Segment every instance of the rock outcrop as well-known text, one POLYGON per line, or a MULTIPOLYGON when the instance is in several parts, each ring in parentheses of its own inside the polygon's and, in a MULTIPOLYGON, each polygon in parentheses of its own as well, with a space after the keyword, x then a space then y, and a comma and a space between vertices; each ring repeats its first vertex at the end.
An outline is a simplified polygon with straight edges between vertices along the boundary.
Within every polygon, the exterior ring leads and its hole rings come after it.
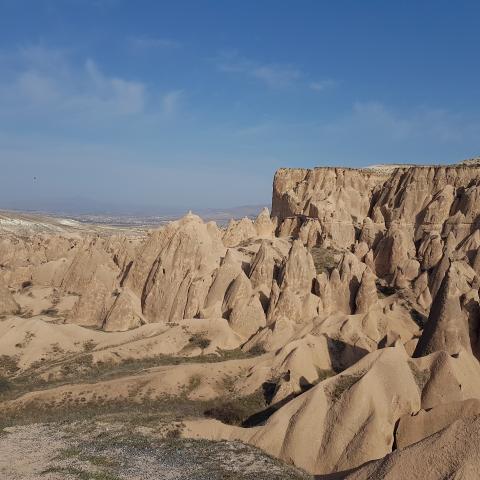
MULTIPOLYGON (((480 190, 480 167, 476 164, 460 164, 452 166, 399 166, 389 169, 365 169, 317 168, 312 170, 298 169, 281 169, 275 174, 272 204, 272 214, 278 221, 278 235, 298 237, 309 247, 314 245, 333 246, 355 250, 362 260, 373 257, 374 273, 398 288, 410 288, 412 282, 422 273, 428 272, 430 292, 435 297, 434 275, 445 255, 445 250, 456 251, 473 266, 479 246, 480 190)), ((428 294, 422 298, 424 305, 428 300, 428 294)))
POLYGON ((355 472, 345 476, 345 480, 414 480, 421 478, 426 480, 455 479, 473 480, 480 477, 480 449, 477 440, 480 430, 480 415, 461 419, 442 430, 404 449, 399 449, 383 458, 369 463, 355 472))
POLYGON ((4 283, 2 278, 0 276, 0 315, 13 314, 20 312, 20 307, 14 299, 11 293, 8 288, 4 283))
POLYGON ((455 354, 462 350, 472 351, 472 347, 477 350, 480 321, 480 309, 478 291, 480 282, 474 270, 465 262, 455 261, 449 267, 432 304, 428 321, 415 351, 415 356, 422 356, 437 351, 443 350, 451 354, 455 354))
POLYGON ((338 474, 340 478, 478 478, 478 448, 468 435, 478 435, 480 410, 480 165, 471 163, 454 166, 399 166, 364 169, 331 168, 279 170, 274 179, 272 215, 265 208, 256 219, 233 220, 224 228, 192 214, 152 230, 140 229, 118 232, 115 228, 48 232, 44 229, 29 236, 0 230, 0 306, 2 347, 13 359, 10 368, 34 368, 42 379, 66 380, 62 362, 82 354, 92 366, 166 355, 189 357, 209 355, 183 365, 162 366, 134 375, 74 387, 64 385, 8 400, 11 411, 41 400, 57 407, 72 392, 92 402, 103 387, 111 401, 121 392, 139 391, 138 401, 158 399, 160 394, 198 400, 225 397, 225 403, 207 414, 225 419, 237 403, 257 408, 246 417, 234 419, 249 428, 235 427, 202 418, 201 437, 243 440, 318 476, 338 474), (58 345, 62 339, 72 355, 58 345))

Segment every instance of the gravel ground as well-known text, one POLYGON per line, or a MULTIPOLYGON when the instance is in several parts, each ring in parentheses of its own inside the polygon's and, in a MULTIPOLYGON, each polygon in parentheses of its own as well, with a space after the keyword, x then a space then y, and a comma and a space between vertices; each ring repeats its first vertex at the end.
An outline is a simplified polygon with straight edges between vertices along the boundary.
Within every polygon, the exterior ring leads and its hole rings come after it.
POLYGON ((128 428, 124 425, 97 422, 81 423, 70 424, 38 424, 8 428, 0 433, 0 478, 6 480, 77 480, 241 480, 300 480, 313 478, 295 469, 286 465, 256 449, 239 442, 216 442, 175 438, 159 438, 152 428, 142 427, 128 428))

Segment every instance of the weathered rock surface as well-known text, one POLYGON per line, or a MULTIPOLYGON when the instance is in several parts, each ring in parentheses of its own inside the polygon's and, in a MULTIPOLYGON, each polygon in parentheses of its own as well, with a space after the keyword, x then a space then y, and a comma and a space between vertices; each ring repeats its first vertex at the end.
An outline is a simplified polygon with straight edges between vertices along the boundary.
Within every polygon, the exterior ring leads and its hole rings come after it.
POLYGON ((431 307, 430 314, 428 321, 415 351, 415 356, 422 356, 433 352, 443 350, 456 355, 461 349, 472 351, 472 343, 475 350, 477 349, 478 335, 478 330, 480 322, 480 310, 478 294, 479 280, 474 270, 465 262, 455 261, 449 267, 431 307))
POLYGON ((8 288, 4 283, 2 278, 0 276, 0 315, 13 314, 19 312, 20 308, 16 301, 14 299, 8 288))
POLYGON ((348 480, 414 480, 420 478, 427 480, 451 479, 473 480, 480 477, 480 448, 477 440, 480 433, 480 415, 456 421, 446 428, 404 449, 399 449, 383 458, 369 463, 353 473, 344 477, 348 480))
MULTIPOLYGON (((312 170, 298 169, 281 169, 275 174, 272 204, 272 215, 278 219, 277 232, 283 236, 291 235, 310 247, 315 244, 355 249, 360 258, 366 261, 367 247, 373 251, 374 273, 398 288, 410 288, 413 281, 424 272, 428 274, 430 293, 434 297, 444 272, 437 274, 446 251, 456 253, 474 266, 480 240, 479 226, 480 210, 480 167, 474 163, 449 166, 400 166, 390 169, 364 169, 318 168, 312 170), (362 243, 360 254, 356 242, 362 243)), ((424 295, 422 301, 425 306, 428 302, 428 295, 424 295)))

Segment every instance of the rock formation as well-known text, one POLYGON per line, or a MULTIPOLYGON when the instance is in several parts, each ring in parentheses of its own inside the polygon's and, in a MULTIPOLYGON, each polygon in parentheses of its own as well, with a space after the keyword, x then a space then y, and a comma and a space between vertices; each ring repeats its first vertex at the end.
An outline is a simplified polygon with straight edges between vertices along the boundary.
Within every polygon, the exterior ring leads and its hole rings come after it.
POLYGON ((476 441, 480 411, 480 165, 470 163, 451 166, 402 166, 355 169, 342 168, 282 169, 275 174, 271 215, 265 208, 255 220, 244 218, 220 227, 192 214, 154 229, 118 229, 41 227, 30 235, 0 228, 0 347, 11 360, 8 364, 15 371, 34 373, 43 381, 68 381, 65 362, 87 355, 93 369, 101 365, 113 366, 147 358, 161 363, 137 374, 78 386, 58 385, 0 402, 0 414, 31 406, 35 402, 53 405, 62 397, 77 405, 105 391, 109 401, 116 401, 119 392, 139 402, 180 395, 183 401, 217 399, 225 394, 228 413, 237 400, 251 406, 251 398, 262 396, 268 405, 243 420, 245 427, 228 425, 206 418, 187 421, 184 434, 215 439, 240 439, 316 475, 340 474, 339 478, 477 478, 480 462, 476 441), (169 366, 162 363, 168 355, 176 357, 169 366), (194 363, 178 360, 200 356, 194 363))

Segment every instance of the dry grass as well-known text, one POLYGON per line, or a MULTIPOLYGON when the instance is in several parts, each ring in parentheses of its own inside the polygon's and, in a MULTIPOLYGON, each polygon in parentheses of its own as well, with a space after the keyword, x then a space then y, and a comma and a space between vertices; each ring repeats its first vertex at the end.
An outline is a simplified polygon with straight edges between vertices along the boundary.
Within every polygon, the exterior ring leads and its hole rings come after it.
POLYGON ((336 250, 317 246, 316 246, 311 248, 310 252, 312 256, 316 270, 317 274, 320 274, 324 272, 328 272, 336 268, 338 263, 335 259, 336 250))
POLYGON ((413 361, 409 360, 408 363, 409 366, 415 381, 420 391, 422 391, 428 381, 430 377, 430 372, 428 369, 422 370, 421 371, 413 361))
POLYGON ((337 381, 328 386, 326 392, 330 399, 333 403, 337 402, 346 391, 348 390, 356 383, 365 375, 366 371, 359 371, 349 375, 339 375, 337 381))

